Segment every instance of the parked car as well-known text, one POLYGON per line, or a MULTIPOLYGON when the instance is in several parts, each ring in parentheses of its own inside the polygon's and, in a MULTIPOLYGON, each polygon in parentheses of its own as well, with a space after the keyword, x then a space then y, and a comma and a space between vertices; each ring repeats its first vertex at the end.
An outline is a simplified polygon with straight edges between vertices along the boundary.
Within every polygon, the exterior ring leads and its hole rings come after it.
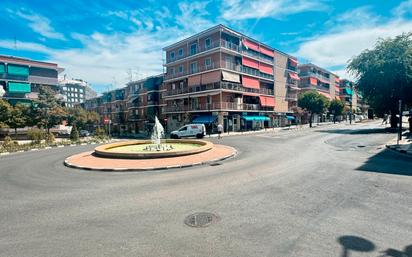
POLYGON ((170 135, 170 137, 176 139, 184 137, 191 137, 202 138, 204 137, 206 133, 206 129, 204 124, 188 124, 175 131, 172 131, 170 135))
POLYGON ((82 137, 86 137, 90 136, 90 132, 86 130, 80 130, 79 135, 82 137))

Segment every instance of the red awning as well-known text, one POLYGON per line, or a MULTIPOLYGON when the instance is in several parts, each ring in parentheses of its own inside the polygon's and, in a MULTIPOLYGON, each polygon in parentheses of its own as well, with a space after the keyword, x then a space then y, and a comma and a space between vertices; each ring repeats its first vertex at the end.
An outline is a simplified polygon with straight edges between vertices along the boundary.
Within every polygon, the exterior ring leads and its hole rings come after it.
POLYGON ((329 99, 333 99, 332 98, 330 95, 330 94, 324 92, 318 91, 318 94, 319 92, 322 96, 323 95, 329 99))
POLYGON ((300 79, 298 75, 298 74, 291 72, 289 72, 289 77, 294 80, 298 80, 299 82, 300 79))
POLYGON ((294 59, 290 58, 289 57, 290 64, 293 66, 297 66, 298 65, 298 61, 294 59))
POLYGON ((264 73, 273 75, 273 66, 267 64, 261 63, 259 65, 259 70, 264 73))
POLYGON ((246 57, 242 57, 242 64, 246 66, 254 68, 259 69, 259 62, 252 59, 246 57))
POLYGON ((244 46, 249 49, 256 50, 254 51, 259 51, 259 46, 258 44, 253 42, 246 39, 242 39, 244 40, 242 41, 244 46))
POLYGON ((274 97, 264 96, 259 96, 260 102, 262 106, 273 107, 275 107, 275 99, 274 97))
POLYGON ((264 54, 269 56, 274 57, 274 51, 262 46, 260 46, 260 52, 264 54))
POLYGON ((315 78, 310 77, 310 84, 313 85, 317 85, 317 79, 315 78))
POLYGON ((259 80, 251 77, 246 76, 242 76, 242 83, 244 87, 252 88, 256 89, 260 89, 260 85, 259 80))

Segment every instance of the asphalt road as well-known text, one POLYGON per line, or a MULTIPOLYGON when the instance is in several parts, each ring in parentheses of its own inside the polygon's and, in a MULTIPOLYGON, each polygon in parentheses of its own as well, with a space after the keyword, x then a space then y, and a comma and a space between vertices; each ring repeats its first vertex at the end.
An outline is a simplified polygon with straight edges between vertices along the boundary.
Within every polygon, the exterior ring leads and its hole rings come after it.
POLYGON ((239 151, 238 156, 217 166, 201 166, 193 168, 159 171, 128 173, 116 173, 76 170, 62 166, 63 159, 73 154, 92 149, 92 145, 22 153, 0 157, 0 256, 100 256, 287 256, 403 256, 412 256, 412 160, 384 148, 384 144, 397 135, 386 133, 376 122, 356 125, 334 125, 298 131, 227 137, 218 142, 236 147, 239 151), (184 225, 186 215, 202 211, 217 214, 221 219, 207 228, 195 228, 184 225))

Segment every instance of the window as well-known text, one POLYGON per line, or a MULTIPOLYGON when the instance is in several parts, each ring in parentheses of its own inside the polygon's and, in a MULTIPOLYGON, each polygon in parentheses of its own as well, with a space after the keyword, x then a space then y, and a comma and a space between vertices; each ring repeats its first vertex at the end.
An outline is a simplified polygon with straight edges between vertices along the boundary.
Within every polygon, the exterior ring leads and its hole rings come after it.
POLYGON ((209 38, 208 37, 205 41, 205 49, 210 49, 211 47, 211 39, 209 38))
POLYGON ((179 57, 183 57, 183 52, 184 54, 183 49, 184 48, 180 48, 178 51, 178 55, 179 57))
POLYGON ((172 85, 172 90, 175 90, 176 88, 176 86, 174 82, 172 85))
POLYGON ((190 55, 193 55, 197 53, 197 44, 195 43, 191 45, 190 48, 190 55))
POLYGON ((170 74, 173 75, 175 74, 175 69, 176 68, 172 67, 170 69, 170 74))
POLYGON ((180 82, 179 87, 179 89, 183 89, 183 87, 184 83, 182 82, 180 82))
POLYGON ((178 130, 181 131, 186 131, 188 127, 186 126, 185 126, 180 129, 178 130))
POLYGON ((180 72, 178 73, 183 73, 184 69, 183 70, 183 65, 180 65, 178 71, 180 72))
POLYGON ((190 65, 190 72, 192 73, 196 73, 197 71, 197 62, 192 62, 190 65))
POLYGON ((171 52, 170 53, 170 59, 172 62, 175 58, 175 52, 173 51, 171 52))
POLYGON ((211 58, 209 57, 205 59, 205 66, 206 68, 210 68, 211 66, 211 58))

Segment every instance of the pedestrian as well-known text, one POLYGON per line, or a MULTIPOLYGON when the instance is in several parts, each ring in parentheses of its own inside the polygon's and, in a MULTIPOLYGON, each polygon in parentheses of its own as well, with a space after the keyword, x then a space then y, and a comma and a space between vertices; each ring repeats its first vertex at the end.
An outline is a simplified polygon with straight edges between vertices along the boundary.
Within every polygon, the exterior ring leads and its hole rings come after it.
POLYGON ((386 125, 387 124, 388 116, 387 114, 384 114, 383 120, 381 125, 385 124, 386 125))
POLYGON ((412 137, 412 114, 410 114, 410 117, 408 118, 409 126, 409 130, 412 137))
POLYGON ((223 125, 222 124, 218 124, 217 128, 218 134, 218 139, 221 139, 221 135, 223 132, 223 125))

